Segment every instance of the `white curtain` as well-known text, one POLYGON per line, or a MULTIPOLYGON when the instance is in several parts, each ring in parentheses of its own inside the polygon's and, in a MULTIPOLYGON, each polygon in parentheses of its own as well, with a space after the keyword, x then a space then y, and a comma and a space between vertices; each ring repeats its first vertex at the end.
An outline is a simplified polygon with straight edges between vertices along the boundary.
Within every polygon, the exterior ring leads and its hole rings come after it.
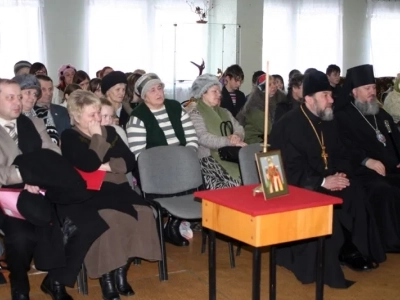
POLYGON ((397 60, 397 56, 400 52, 400 41, 397 37, 397 29, 400 28, 400 1, 375 1, 368 0, 368 16, 370 19, 371 45, 371 54, 374 67, 374 72, 376 77, 391 76, 396 76, 400 71, 400 67, 397 60))
POLYGON ((42 21, 42 10, 43 4, 41 0, 0 0, 0 78, 10 78, 14 77, 13 67, 15 63, 21 60, 26 60, 32 63, 38 61, 45 62, 44 39, 42 21))
POLYGON ((288 74, 292 69, 299 69, 302 73, 308 68, 316 68, 324 72, 329 64, 336 64, 341 66, 342 62, 342 0, 265 0, 264 5, 263 56, 264 65, 266 65, 266 60, 270 61, 270 72, 280 74, 287 82, 288 74))
MULTIPOLYGON (((88 17, 89 31, 89 70, 91 77, 106 65, 125 72, 131 72, 138 68, 157 73, 166 85, 166 96, 182 101, 188 99, 191 82, 198 76, 198 70, 190 61, 200 64, 204 58, 206 66, 205 72, 217 73, 217 68, 224 68, 221 62, 223 53, 221 38, 215 37, 228 27, 229 31, 228 35, 224 37, 224 42, 237 38, 230 33, 237 31, 235 26, 221 26, 214 24, 197 24, 198 16, 193 12, 185 0, 90 0, 88 17), (210 53, 209 48, 217 49, 218 53, 210 53), (221 55, 217 63, 213 57, 221 55), (214 41, 210 46, 210 40, 214 41), (209 38, 214 35, 213 39, 209 38)), ((225 58, 224 64, 237 62, 225 58)), ((203 1, 198 0, 195 4, 202 5, 203 1)), ((237 49, 229 49, 235 53, 237 49)))

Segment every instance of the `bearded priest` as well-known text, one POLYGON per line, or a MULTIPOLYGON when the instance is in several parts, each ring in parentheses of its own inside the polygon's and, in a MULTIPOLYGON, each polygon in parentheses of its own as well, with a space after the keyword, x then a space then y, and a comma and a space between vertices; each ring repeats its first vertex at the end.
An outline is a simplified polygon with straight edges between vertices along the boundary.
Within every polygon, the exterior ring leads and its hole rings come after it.
MULTIPOLYGON (((303 93, 304 103, 286 114, 273 126, 269 140, 272 149, 280 149, 288 183, 292 185, 341 198, 344 201, 342 205, 334 207, 333 218, 333 234, 326 239, 324 276, 326 284, 334 288, 346 288, 352 284, 345 279, 341 265, 345 265, 356 271, 366 271, 376 268, 378 264, 386 259, 372 209, 369 203, 367 195, 362 184, 353 177, 353 170, 347 150, 340 141, 332 109, 333 103, 331 87, 325 74, 316 70, 304 76, 303 87, 303 93)), ((315 279, 317 244, 313 239, 280 246, 277 251, 277 262, 293 272, 302 283, 313 283, 315 279)))
POLYGON ((342 140, 351 153, 356 175, 361 178, 370 195, 370 200, 375 212, 377 222, 386 252, 400 252, 400 151, 400 134, 391 116, 382 108, 376 97, 376 90, 375 79, 372 65, 362 65, 347 70, 344 91, 335 110, 342 140))

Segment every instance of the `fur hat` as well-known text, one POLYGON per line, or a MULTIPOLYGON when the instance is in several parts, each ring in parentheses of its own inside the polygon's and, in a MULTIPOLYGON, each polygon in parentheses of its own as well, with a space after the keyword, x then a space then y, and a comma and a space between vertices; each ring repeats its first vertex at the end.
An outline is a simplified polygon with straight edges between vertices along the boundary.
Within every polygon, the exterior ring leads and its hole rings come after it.
POLYGON ((14 66, 14 74, 16 74, 23 68, 31 68, 32 64, 30 62, 26 61, 21 61, 17 62, 14 66))
POLYGON ((39 99, 41 96, 41 86, 39 80, 34 75, 30 74, 24 74, 22 75, 18 75, 13 78, 20 86, 21 90, 30 89, 36 89, 37 93, 37 98, 39 99))
POLYGON ((304 76, 303 85, 303 97, 308 96, 310 96, 318 92, 325 91, 332 91, 332 88, 325 73, 324 73, 320 71, 312 71, 310 72, 304 76))
POLYGON ((109 89, 118 84, 121 83, 127 84, 127 78, 125 74, 123 72, 119 71, 112 71, 102 78, 101 85, 101 90, 103 95, 106 95, 106 93, 109 89))
POLYGON ((135 93, 141 97, 143 99, 150 88, 156 85, 161 84, 164 89, 165 85, 155 73, 146 73, 141 76, 137 81, 135 85, 135 93))
POLYGON ((208 89, 215 85, 220 87, 221 88, 222 86, 217 76, 210 74, 205 74, 198 76, 193 83, 191 88, 191 92, 190 93, 192 97, 199 99, 203 96, 202 95, 208 91, 208 89))

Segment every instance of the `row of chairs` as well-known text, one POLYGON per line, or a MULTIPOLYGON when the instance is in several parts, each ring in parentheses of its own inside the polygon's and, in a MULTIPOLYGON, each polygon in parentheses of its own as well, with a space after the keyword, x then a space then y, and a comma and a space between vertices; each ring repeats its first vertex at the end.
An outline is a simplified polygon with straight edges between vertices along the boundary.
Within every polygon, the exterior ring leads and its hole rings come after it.
MULTIPOLYGON (((149 149, 142 152, 138 160, 138 165, 140 177, 142 194, 144 198, 154 210, 160 242, 162 259, 159 263, 159 277, 160 281, 164 281, 168 280, 168 272, 166 250, 163 230, 164 226, 163 219, 167 214, 183 220, 199 220, 202 218, 201 207, 201 203, 195 200, 193 193, 203 188, 203 182, 200 165, 197 155, 194 151, 185 147, 177 146, 162 146, 149 149)), ((258 144, 253 144, 242 148, 239 153, 239 162, 242 180, 243 185, 259 183, 258 173, 255 162, 255 153, 261 152, 261 146, 258 144)), ((79 293, 86 295, 88 294, 87 276, 85 267, 83 264, 77 279, 77 285, 79 293)), ((229 241, 229 254, 231 267, 235 268, 235 258, 234 254, 233 241, 229 241)), ((205 252, 207 236, 207 231, 203 230, 202 234, 201 253, 205 252)), ((142 260, 135 258, 133 264, 140 264, 142 260)), ((240 243, 236 254, 240 255, 240 243)))

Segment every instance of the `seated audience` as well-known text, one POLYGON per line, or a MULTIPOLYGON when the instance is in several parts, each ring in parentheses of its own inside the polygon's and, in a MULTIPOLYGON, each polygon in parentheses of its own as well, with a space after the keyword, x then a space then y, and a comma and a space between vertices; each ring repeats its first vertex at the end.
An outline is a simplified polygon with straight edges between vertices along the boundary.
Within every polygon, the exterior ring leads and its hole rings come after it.
POLYGON ((106 171, 105 179, 99 191, 92 191, 92 197, 87 205, 96 208, 102 218, 110 228, 105 232, 92 244, 85 258, 85 264, 90 278, 100 278, 103 299, 110 300, 119 299, 119 295, 130 296, 135 293, 127 281, 127 272, 132 258, 137 257, 149 260, 161 260, 159 240, 155 220, 152 209, 146 205, 145 201, 132 190, 127 181, 126 174, 136 168, 136 162, 134 156, 126 145, 120 138, 112 126, 100 126, 101 118, 101 101, 90 92, 78 90, 71 94, 68 104, 68 110, 74 123, 74 127, 63 132, 61 145, 63 156, 69 160, 75 167, 85 172, 106 171))
POLYGON ((100 98, 104 96, 101 91, 101 79, 97 78, 94 78, 90 80, 89 85, 89 90, 95 94, 98 98, 100 98))
POLYGON ((34 75, 30 74, 25 74, 23 75, 18 75, 13 78, 20 86, 22 96, 21 100, 22 108, 22 114, 29 117, 36 117, 35 109, 33 109, 37 99, 41 97, 41 88, 40 84, 38 80, 34 75))
POLYGON ((101 79, 110 73, 114 71, 113 68, 112 68, 108 66, 107 66, 103 68, 99 73, 97 77, 101 79))
POLYGON ((41 97, 37 101, 34 107, 35 112, 38 118, 41 118, 45 124, 47 131, 53 142, 59 145, 60 140, 60 136, 64 130, 70 128, 70 119, 67 111, 65 107, 51 103, 53 96, 53 84, 52 80, 48 76, 42 75, 36 75, 39 81, 41 86, 41 97))
MULTIPOLYGON (((359 180, 355 178, 348 150, 341 144, 333 114, 331 88, 325 73, 318 71, 313 71, 304 76, 303 89, 304 103, 283 116, 273 127, 269 139, 272 149, 280 149, 288 184, 338 197, 343 200, 343 204, 334 208, 333 219, 333 230, 332 235, 326 238, 324 279, 326 284, 334 288, 347 288, 352 283, 345 279, 341 266, 344 265, 356 271, 367 271, 375 268, 386 259, 379 233, 375 220, 375 215, 368 201, 368 195, 359 180)), ((293 242, 278 247, 277 256, 278 263, 293 272, 298 280, 305 284, 312 283, 315 279, 317 244, 316 240, 293 242)))
MULTIPOLYGON (((22 185, 26 194, 24 195, 39 194, 39 186, 24 184, 18 167, 13 163, 17 156, 40 149, 48 149, 60 154, 59 148, 49 139, 42 121, 36 118, 29 118, 22 114, 21 98, 27 97, 21 95, 21 90, 18 83, 12 80, 0 79, 0 151, 1 155, 0 160, 0 186, 4 187, 12 185, 22 185)), ((66 262, 62 248, 49 248, 47 253, 40 251, 38 245, 43 242, 39 234, 42 231, 29 221, 7 216, 0 210, 0 228, 4 233, 4 242, 7 253, 6 260, 10 274, 11 296, 13 300, 29 300, 30 285, 27 272, 31 269, 31 262, 34 255, 36 259, 35 263, 41 265, 40 261, 44 259, 49 269, 60 266, 60 260, 66 262)), ((66 293, 65 286, 58 281, 59 277, 47 276, 42 284, 43 289, 59 299, 68 300, 73 299, 66 293)), ((30 91, 32 99, 38 91, 37 85, 32 78, 25 75, 18 75, 18 79, 25 92, 30 91)), ((52 237, 51 241, 55 247, 58 243, 52 237)), ((72 275, 76 278, 77 272, 72 275)))
POLYGON ((16 77, 18 75, 29 74, 30 69, 32 65, 30 62, 26 61, 18 61, 14 66, 14 73, 16 77))
POLYGON ((127 124, 129 120, 130 115, 129 114, 122 104, 124 99, 127 83, 127 79, 124 73, 120 71, 113 71, 104 76, 101 82, 101 91, 104 96, 112 103, 114 108, 116 117, 118 121, 118 125, 125 129, 127 124))
POLYGON ((400 118, 400 73, 394 81, 394 84, 393 89, 386 97, 384 102, 383 109, 390 114, 394 121, 397 126, 399 126, 400 118))
POLYGON ((116 125, 115 124, 116 117, 114 109, 112 103, 106 98, 102 97, 101 99, 100 97, 101 105, 101 125, 104 126, 110 126, 114 127, 117 133, 124 142, 127 146, 128 145, 127 136, 125 131, 120 126, 116 125))
MULTIPOLYGON (((264 138, 265 101, 265 95, 266 75, 264 74, 259 77, 257 81, 257 86, 252 89, 254 90, 240 113, 238 114, 237 119, 244 128, 245 132, 245 142, 248 144, 263 142, 264 138)), ((272 76, 269 76, 269 99, 268 116, 269 120, 268 125, 268 134, 273 126, 275 111, 277 104, 285 100, 286 95, 282 92, 278 90, 274 80, 272 76)))
POLYGON ((335 114, 342 139, 352 160, 357 175, 362 179, 364 186, 370 194, 370 201, 374 210, 384 246, 387 252, 400 252, 400 197, 400 134, 396 127, 391 116, 381 107, 376 95, 375 77, 372 65, 360 65, 347 70, 343 96, 340 100, 342 107, 335 107, 335 114))
POLYGON ((242 127, 227 109, 219 107, 221 94, 221 86, 217 77, 210 74, 205 74, 198 77, 193 83, 191 90, 191 95, 198 100, 191 104, 189 110, 189 114, 197 134, 199 143, 198 155, 200 160, 205 186, 206 189, 214 189, 237 186, 241 184, 239 168, 238 163, 225 161, 219 157, 218 149, 227 146, 236 146, 241 147, 247 145, 243 142, 244 136, 244 131, 242 127), (223 131, 226 127, 226 132, 223 131))
POLYGON ((81 70, 80 70, 75 73, 75 74, 72 82, 79 85, 82 89, 88 91, 89 89, 90 78, 88 74, 85 71, 81 70))
POLYGON ((61 104, 61 106, 67 107, 67 102, 70 96, 70 94, 76 90, 82 89, 80 85, 73 83, 74 84, 70 84, 65 88, 64 92, 64 96, 63 100, 61 104))
POLYGON ((133 73, 127 77, 127 83, 126 92, 123 105, 129 114, 130 114, 132 110, 138 106, 141 102, 140 95, 136 94, 135 91, 135 85, 137 81, 143 74, 135 73, 136 72, 133 73))
POLYGON ((271 76, 275 79, 275 83, 276 83, 278 89, 284 92, 286 92, 285 87, 284 81, 282 76, 277 74, 275 74, 271 76))
MULTIPOLYGON (((257 86, 257 80, 261 75, 265 74, 265 72, 261 70, 259 71, 257 71, 253 73, 252 80, 252 89, 257 86)), ((247 100, 251 94, 251 93, 246 96, 246 102, 247 100)))
POLYGON ((289 82, 288 93, 286 97, 286 101, 281 101, 283 102, 278 103, 276 108, 274 122, 277 122, 284 114, 297 107, 301 105, 302 101, 303 94, 302 83, 305 76, 300 74, 296 74, 291 77, 289 82))
POLYGON ((332 89, 332 96, 335 101, 339 96, 340 92, 340 85, 339 87, 340 79, 341 79, 340 76, 341 70, 339 66, 335 65, 329 65, 327 68, 326 73, 327 77, 332 89))
MULTIPOLYGON (((39 62, 35 62, 31 67, 29 73, 30 74, 37 76, 38 75, 43 75, 48 76, 47 67, 46 69, 45 65, 39 62)), ((57 89, 59 88, 53 87, 53 92, 52 101, 50 101, 54 104, 60 104, 62 101, 63 97, 62 92, 57 89)))
POLYGON ((229 110, 231 114, 235 117, 243 107, 246 101, 246 96, 239 89, 244 79, 244 74, 242 68, 238 65, 233 65, 228 67, 224 73, 224 86, 222 90, 222 97, 220 106, 229 110))
POLYGON ((132 112, 131 117, 127 125, 128 145, 137 158, 142 150, 154 147, 168 145, 179 145, 193 148, 196 152, 198 147, 198 140, 195 130, 188 114, 182 108, 179 102, 165 99, 164 92, 164 84, 156 74, 152 73, 148 73, 140 77, 135 86, 135 92, 140 95, 143 102, 132 112))

